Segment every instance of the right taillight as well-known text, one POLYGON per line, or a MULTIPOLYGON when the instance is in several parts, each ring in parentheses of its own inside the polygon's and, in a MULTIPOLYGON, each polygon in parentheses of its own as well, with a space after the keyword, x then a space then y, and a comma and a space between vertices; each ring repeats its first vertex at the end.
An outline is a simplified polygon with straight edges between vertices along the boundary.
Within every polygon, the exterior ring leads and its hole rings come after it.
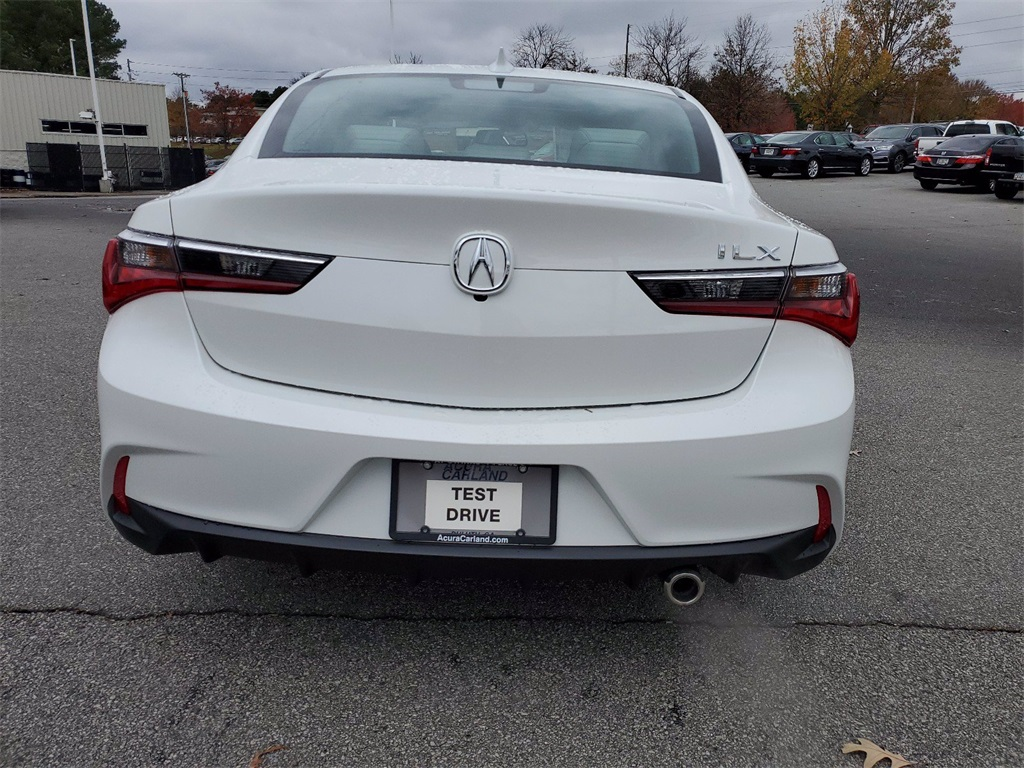
POLYGON ((823 267, 795 268, 781 307, 780 319, 804 322, 831 333, 848 346, 853 344, 858 333, 860 297, 856 277, 840 264, 823 267))
POLYGON ((849 346, 856 340, 859 321, 859 292, 855 276, 839 263, 789 269, 780 268, 758 270, 661 273, 631 273, 632 277, 646 294, 663 310, 670 313, 772 318, 802 322, 815 326, 835 336, 849 346))
POLYGON ((204 290, 287 294, 296 291, 317 273, 331 258, 326 256, 298 254, 180 239, 126 230, 108 243, 103 262, 103 295, 105 307, 111 313, 131 300, 153 293, 164 291, 204 290))

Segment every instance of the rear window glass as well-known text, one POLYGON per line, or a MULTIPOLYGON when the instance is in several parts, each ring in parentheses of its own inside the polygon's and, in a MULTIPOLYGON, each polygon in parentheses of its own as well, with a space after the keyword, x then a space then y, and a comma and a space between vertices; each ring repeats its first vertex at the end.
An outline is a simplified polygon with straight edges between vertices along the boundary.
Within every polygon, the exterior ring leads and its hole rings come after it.
POLYGON ((973 151, 985 149, 993 143, 992 137, 978 136, 961 136, 955 138, 947 139, 937 146, 936 150, 954 149, 958 150, 973 151))
POLYGON ((903 139, 907 134, 908 128, 905 126, 900 126, 882 126, 871 131, 866 137, 868 139, 903 139))
POLYGON ((945 135, 948 137, 965 135, 970 134, 989 134, 993 132, 989 125, 982 123, 964 123, 962 124, 951 124, 947 129, 945 135))
POLYGON ((783 133, 773 136, 770 140, 771 143, 776 144, 799 143, 805 140, 810 134, 795 132, 783 133))
POLYGON ((581 167, 721 181, 720 167, 710 128, 695 105, 678 96, 608 85, 482 75, 389 74, 325 78, 305 83, 290 94, 273 121, 259 157, 396 157, 581 167))

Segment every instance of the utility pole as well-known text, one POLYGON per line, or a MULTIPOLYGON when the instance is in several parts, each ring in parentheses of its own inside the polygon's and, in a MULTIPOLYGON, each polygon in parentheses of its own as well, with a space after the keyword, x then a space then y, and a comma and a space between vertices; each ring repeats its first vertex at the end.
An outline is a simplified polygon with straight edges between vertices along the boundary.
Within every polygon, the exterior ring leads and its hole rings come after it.
POLYGON ((624 77, 628 77, 628 68, 629 64, 628 57, 628 52, 631 24, 627 24, 625 46, 624 69, 624 77))
POLYGON ((108 168, 103 136, 103 124, 101 116, 95 72, 88 15, 87 0, 81 0, 87 55, 94 106, 94 110, 102 170, 102 175, 99 186, 101 192, 113 192, 113 178, 108 168))
POLYGON ((189 75, 185 73, 172 73, 180 79, 184 117, 186 132, 186 136, 188 148, 192 149, 191 139, 187 111, 187 93, 185 89, 185 79, 189 77, 189 75))
POLYGON ((69 42, 71 54, 71 59, 73 74, 73 76, 77 77, 77 66, 75 56, 75 49, 74 47, 75 39, 71 38, 69 42))
POLYGON ((127 59, 127 73, 129 82, 133 82, 133 73, 131 67, 131 63, 130 59, 127 59))

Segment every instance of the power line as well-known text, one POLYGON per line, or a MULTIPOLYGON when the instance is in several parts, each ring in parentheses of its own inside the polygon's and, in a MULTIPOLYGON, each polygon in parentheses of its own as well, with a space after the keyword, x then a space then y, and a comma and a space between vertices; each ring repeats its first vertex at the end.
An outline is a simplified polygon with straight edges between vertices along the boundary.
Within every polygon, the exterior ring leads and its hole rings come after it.
POLYGON ((983 22, 999 20, 1024 17, 1024 13, 1018 13, 1004 16, 992 17, 970 21, 958 22, 948 25, 952 27, 970 24, 983 23, 983 22))
POLYGON ((966 46, 962 46, 963 50, 964 49, 979 47, 984 47, 994 45, 1000 45, 1019 44, 1022 42, 1019 38, 1014 40, 1002 41, 997 41, 966 46))

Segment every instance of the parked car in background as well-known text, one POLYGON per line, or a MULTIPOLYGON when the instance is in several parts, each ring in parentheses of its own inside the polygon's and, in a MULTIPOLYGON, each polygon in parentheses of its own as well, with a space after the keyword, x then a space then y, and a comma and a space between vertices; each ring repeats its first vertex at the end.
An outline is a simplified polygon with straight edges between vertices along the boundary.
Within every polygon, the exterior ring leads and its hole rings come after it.
POLYGON ((879 126, 875 128, 860 141, 855 143, 870 150, 875 168, 884 168, 893 173, 899 173, 915 160, 914 143, 921 136, 938 137, 943 132, 939 127, 931 124, 916 124, 908 123, 879 126))
POLYGON ((219 170, 227 161, 226 159, 207 159, 205 162, 205 169, 207 177, 211 176, 219 170))
POLYGON ((1008 121, 996 120, 959 120, 948 123, 941 137, 920 136, 915 142, 915 148, 918 155, 923 152, 927 152, 947 139, 964 135, 993 135, 1016 136, 1020 135, 1016 125, 1008 121))
POLYGON ((918 180, 923 189, 933 190, 940 184, 948 184, 966 186, 973 186, 980 190, 991 191, 995 190, 995 178, 983 173, 990 148, 997 143, 1004 141, 1018 142, 1020 137, 1009 137, 998 135, 986 135, 970 134, 945 139, 942 144, 918 155, 914 168, 914 178, 918 180))
POLYGON ((363 67, 320 72, 299 82, 269 108, 222 171, 199 185, 140 205, 104 253, 102 294, 110 315, 98 361, 102 504, 122 536, 155 554, 197 551, 206 561, 233 554, 295 563, 305 573, 330 565, 419 575, 659 577, 670 600, 682 605, 700 600, 707 571, 734 580, 744 573, 789 578, 822 562, 841 537, 855 391, 851 354, 859 317, 858 287, 827 238, 768 208, 760 201, 722 134, 690 95, 652 83, 571 72, 512 68, 499 59, 493 67, 363 67))
POLYGON ((765 138, 762 135, 745 132, 727 133, 725 134, 742 164, 745 170, 750 171, 750 166, 749 161, 752 148, 765 142, 765 138))
POLYGON ((814 179, 826 172, 845 171, 861 176, 867 175, 873 168, 870 153, 866 148, 857 147, 841 132, 815 131, 792 131, 775 135, 768 141, 752 148, 750 164, 752 169, 763 177, 770 177, 777 173, 798 173, 809 179, 814 179))
POLYGON ((993 181, 993 190, 996 196, 1001 199, 1012 199, 1024 186, 1024 137, 1001 139, 988 149, 984 163, 983 174, 993 181))

